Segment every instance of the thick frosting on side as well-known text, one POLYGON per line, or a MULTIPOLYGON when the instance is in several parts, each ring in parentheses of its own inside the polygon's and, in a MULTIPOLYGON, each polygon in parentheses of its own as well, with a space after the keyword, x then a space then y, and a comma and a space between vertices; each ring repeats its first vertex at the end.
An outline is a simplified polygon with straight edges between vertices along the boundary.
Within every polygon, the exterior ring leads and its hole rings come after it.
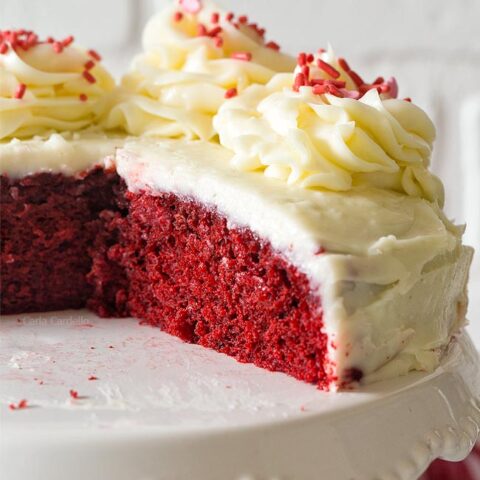
POLYGON ((72 45, 73 38, 58 42, 50 40, 40 43, 33 32, 27 32, 33 40, 26 48, 17 43, 16 36, 7 36, 2 32, 6 52, 0 55, 0 140, 15 138, 27 138, 36 135, 47 135, 53 132, 76 131, 91 125, 97 121, 106 107, 105 94, 114 88, 114 80, 106 70, 98 62, 98 54, 94 52, 89 53, 72 45))
POLYGON ((188 11, 180 4, 172 4, 156 15, 147 25, 143 37, 144 52, 135 58, 130 73, 124 77, 115 106, 104 121, 105 128, 121 128, 134 135, 151 135, 165 137, 180 137, 210 139, 215 135, 212 125, 212 118, 226 98, 244 89, 251 84, 265 84, 276 72, 290 71, 295 63, 293 58, 279 52, 276 44, 265 42, 263 30, 243 17, 236 18, 219 9, 212 2, 202 2, 198 10, 188 11))
POLYGON ((425 198, 442 206, 444 201, 443 184, 428 169, 435 129, 430 119, 420 108, 408 101, 396 99, 396 83, 392 80, 379 85, 365 85, 366 90, 354 85, 344 64, 330 51, 312 57, 310 66, 304 65, 311 78, 308 83, 298 66, 293 74, 278 74, 265 85, 252 85, 237 97, 223 104, 214 120, 214 127, 219 134, 220 143, 235 153, 232 159, 233 166, 241 170, 262 171, 266 177, 276 178, 299 187, 346 191, 358 186, 374 187, 396 191, 412 196, 425 198), (319 60, 329 64, 336 73, 330 74, 316 66, 319 60), (385 87, 389 90, 385 93, 377 91, 385 87))
POLYGON ((340 376, 339 383, 351 368, 361 369, 367 380, 399 375, 413 369, 428 370, 435 368, 452 334, 464 321, 466 300, 465 287, 472 250, 461 246, 462 229, 449 223, 436 205, 421 198, 373 187, 355 187, 343 192, 299 188, 254 172, 244 172, 230 168, 233 153, 215 144, 197 141, 167 140, 160 142, 139 140, 130 142, 117 151, 115 162, 119 173, 132 191, 146 190, 152 193, 167 191, 191 198, 215 208, 229 220, 231 227, 248 227, 275 248, 307 275, 321 296, 324 313, 324 327, 330 338, 329 353, 331 373, 340 376))
POLYGON ((26 140, 13 139, 7 142, 0 143, 0 175, 6 175, 10 178, 21 178, 28 175, 44 172, 55 173, 61 173, 68 176, 82 173, 97 165, 108 166, 116 148, 123 145, 125 138, 118 136, 109 136, 97 131, 87 131, 79 133, 66 132, 62 134, 54 133, 47 137, 36 137, 26 140))

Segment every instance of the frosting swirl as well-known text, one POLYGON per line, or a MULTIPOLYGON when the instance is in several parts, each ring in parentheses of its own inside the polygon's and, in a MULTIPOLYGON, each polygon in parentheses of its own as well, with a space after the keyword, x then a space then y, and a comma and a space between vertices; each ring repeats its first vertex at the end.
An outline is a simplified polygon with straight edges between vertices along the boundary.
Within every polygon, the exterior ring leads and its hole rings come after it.
POLYGON ((280 53, 275 42, 264 42, 264 31, 244 17, 237 17, 223 12, 207 1, 203 6, 198 2, 198 9, 186 9, 183 1, 179 5, 171 5, 156 15, 147 25, 143 37, 144 52, 135 58, 130 73, 123 78, 116 104, 103 123, 106 128, 121 128, 134 135, 144 134, 165 137, 184 137, 210 140, 215 134, 212 125, 212 118, 226 98, 233 96, 251 84, 265 84, 278 71, 291 71, 295 63, 292 57, 280 53))
POLYGON ((22 31, 18 32, 1 32, 3 53, 0 58, 0 140, 12 138, 24 138, 36 135, 45 135, 57 131, 74 131, 82 129, 96 122, 106 107, 106 93, 114 89, 114 81, 110 74, 96 61, 100 59, 95 51, 86 52, 71 45, 74 37, 69 37, 62 42, 58 42, 51 39, 41 43, 34 33, 22 31), (21 42, 22 36, 33 40, 21 42))
POLYGON ((306 188, 315 188, 344 191, 363 186, 370 186, 397 191, 413 196, 425 198, 442 206, 444 201, 443 184, 428 169, 436 129, 425 112, 409 101, 396 99, 396 84, 393 80, 376 84, 359 87, 352 78, 360 77, 354 73, 351 77, 341 66, 347 64, 337 60, 330 50, 310 59, 313 69, 305 69, 305 61, 291 74, 278 74, 265 85, 255 85, 248 88, 236 98, 230 100, 221 107, 213 122, 221 144, 235 152, 232 163, 237 169, 262 171, 264 175, 306 188), (316 81, 306 82, 304 73, 314 77, 316 81), (335 81, 328 72, 331 65, 334 69, 335 81), (329 61, 326 67, 321 63, 329 61))

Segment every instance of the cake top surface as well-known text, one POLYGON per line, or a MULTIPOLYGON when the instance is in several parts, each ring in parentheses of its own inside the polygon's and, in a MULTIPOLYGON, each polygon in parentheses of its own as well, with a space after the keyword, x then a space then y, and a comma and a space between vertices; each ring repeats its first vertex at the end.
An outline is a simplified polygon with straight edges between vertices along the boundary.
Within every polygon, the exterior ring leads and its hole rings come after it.
POLYGON ((106 93, 114 89, 115 81, 100 63, 101 56, 94 50, 84 50, 75 46, 73 35, 57 41, 51 37, 42 40, 33 31, 21 30, 0 30, 0 141, 12 138, 27 138, 37 135, 44 135, 52 132, 75 131, 88 127, 97 122, 106 106, 106 93))

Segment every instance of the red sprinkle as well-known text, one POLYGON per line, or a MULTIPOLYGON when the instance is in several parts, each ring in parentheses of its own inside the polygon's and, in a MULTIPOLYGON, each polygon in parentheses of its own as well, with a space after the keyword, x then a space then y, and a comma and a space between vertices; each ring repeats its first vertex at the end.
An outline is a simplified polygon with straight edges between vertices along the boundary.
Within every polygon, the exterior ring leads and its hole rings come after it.
POLYGON ((227 90, 226 89, 225 95, 224 95, 226 99, 229 99, 235 97, 238 93, 236 88, 231 88, 227 90))
POLYGON ((49 36, 48 38, 47 36, 46 42, 51 44, 51 43, 55 42, 54 41, 53 37, 49 36))
POLYGON ((208 34, 207 28, 202 24, 198 24, 197 29, 197 36, 207 36, 208 34))
POLYGON ((1 43, 0 46, 0 54, 5 54, 8 50, 8 45, 5 43, 1 43))
POLYGON ((14 98, 18 99, 22 99, 25 93, 26 89, 26 85, 22 83, 20 84, 18 84, 14 92, 13 97, 14 98))
POLYGON ((88 378, 89 381, 93 381, 98 380, 98 377, 97 377, 93 375, 92 375, 89 377, 88 378))
POLYGON ((327 85, 321 84, 323 85, 318 84, 313 86, 312 90, 314 94, 319 95, 324 94, 329 92, 329 86, 327 85))
POLYGON ((332 77, 336 79, 340 76, 340 72, 333 67, 333 66, 326 62, 318 58, 317 62, 317 66, 325 72, 332 77))
POLYGON ((87 52, 89 56, 91 56, 93 58, 97 61, 101 61, 101 56, 94 50, 88 50, 87 52))
POLYGON ((234 13, 232 12, 228 12, 226 15, 226 20, 230 22, 234 19, 234 13))
POLYGON ((208 31, 208 36, 213 37, 217 37, 222 31, 222 27, 218 26, 214 28, 209 32, 208 31))
POLYGON ((246 24, 248 21, 248 17, 245 15, 243 15, 238 17, 238 22, 241 24, 246 24))
POLYGON ((220 18, 220 16, 218 12, 213 12, 211 16, 211 23, 216 24, 219 22, 220 18))
POLYGON ((223 46, 223 39, 220 37, 216 37, 214 40, 215 45, 218 49, 219 48, 223 46))
POLYGON ((365 84, 363 80, 355 71, 351 70, 347 72, 349 73, 348 74, 358 88, 365 84))
POLYGON ((410 97, 406 97, 402 100, 409 102, 412 102, 412 99, 410 97))
POLYGON ((266 46, 264 47, 270 48, 276 51, 278 51, 280 50, 280 46, 275 42, 274 41, 270 41, 264 45, 266 46))
POLYGON ((233 52, 230 57, 233 59, 235 59, 245 61, 251 61, 252 57, 252 56, 251 52, 233 52))
POLYGON ((26 399, 22 399, 16 405, 13 403, 9 404, 9 409, 12 410, 24 409, 28 407, 28 403, 26 399))
POLYGON ((89 60, 84 64, 84 68, 87 70, 91 70, 95 65, 95 62, 93 60, 89 60))
POLYGON ((338 58, 338 63, 341 68, 346 72, 349 73, 351 70, 349 65, 345 59, 343 58, 338 58))
POLYGON ((301 86, 305 86, 307 84, 305 75, 302 73, 298 73, 295 77, 294 81, 293 90, 298 92, 298 91, 301 86))
POLYGON ((79 100, 83 102, 86 102, 88 100, 88 96, 86 94, 82 93, 79 96, 79 100))
POLYGON ((62 43, 57 41, 54 41, 52 45, 53 46, 53 50, 58 54, 63 52, 63 48, 64 48, 62 43))
POLYGON ((297 57, 297 63, 299 66, 303 66, 306 65, 307 60, 307 56, 306 53, 302 53, 304 52, 300 53, 299 53, 297 57))
POLYGON ((183 18, 183 13, 179 11, 176 11, 173 16, 174 21, 176 22, 180 22, 183 18))
POLYGON ((79 397, 78 392, 75 390, 71 389, 69 392, 71 398, 74 399, 78 399, 79 397))
POLYGON ((94 76, 87 70, 84 70, 82 73, 82 75, 88 82, 92 84, 96 82, 96 80, 94 76))
POLYGON ((67 37, 62 41, 62 45, 65 47, 69 46, 74 40, 74 37, 71 35, 67 37))

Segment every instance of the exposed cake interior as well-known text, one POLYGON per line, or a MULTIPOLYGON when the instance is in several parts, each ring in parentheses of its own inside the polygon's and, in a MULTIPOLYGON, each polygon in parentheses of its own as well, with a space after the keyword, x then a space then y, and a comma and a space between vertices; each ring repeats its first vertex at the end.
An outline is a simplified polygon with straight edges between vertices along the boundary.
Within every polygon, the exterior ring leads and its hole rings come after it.
POLYGON ((229 227, 225 218, 213 209, 173 194, 127 193, 117 174, 96 168, 82 178, 43 173, 12 181, 2 177, 2 203, 5 210, 2 216, 2 236, 4 243, 2 255, 2 312, 9 313, 88 307, 102 316, 122 316, 130 314, 186 341, 199 344, 269 369, 286 372, 300 379, 326 387, 329 382, 324 371, 327 337, 322 331, 322 311, 319 296, 313 293, 307 277, 249 230, 229 227))
POLYGON ((1 265, 1 309, 4 314, 67 309, 83 307, 94 292, 87 281, 87 275, 91 268, 91 254, 94 241, 104 229, 103 215, 115 208, 118 177, 115 173, 108 173, 97 167, 89 172, 82 178, 49 173, 41 173, 16 179, 1 176, 1 222, 2 242, 1 265))

